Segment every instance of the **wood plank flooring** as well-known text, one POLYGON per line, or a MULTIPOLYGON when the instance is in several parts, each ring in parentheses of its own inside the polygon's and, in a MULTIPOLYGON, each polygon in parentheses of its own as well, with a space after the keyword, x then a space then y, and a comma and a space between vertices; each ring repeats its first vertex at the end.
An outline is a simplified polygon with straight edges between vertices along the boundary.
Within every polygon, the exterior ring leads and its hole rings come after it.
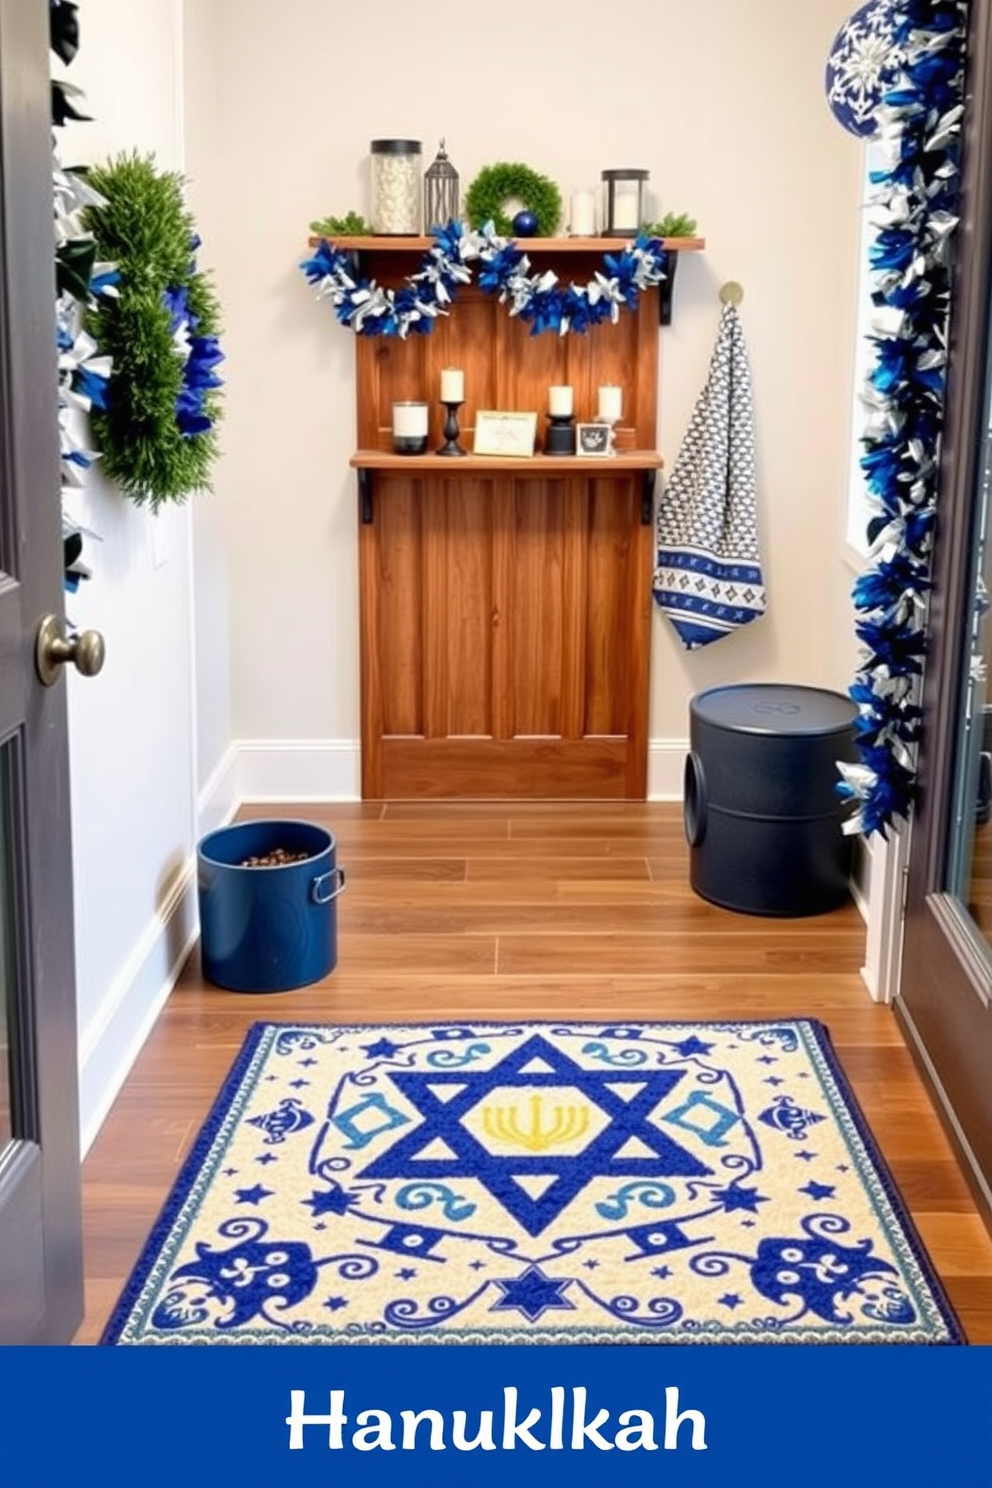
POLYGON ((691 892, 679 807, 654 804, 434 803, 247 807, 243 817, 296 816, 323 823, 334 833, 348 883, 338 903, 339 967, 323 983, 296 992, 264 997, 221 991, 203 982, 194 953, 84 1164, 87 1306, 77 1343, 94 1343, 251 1021, 268 1018, 344 1022, 415 1022, 464 1018, 573 1017, 635 1019, 813 1016, 823 1021, 971 1342, 992 1344, 992 1243, 890 1010, 870 1003, 859 973, 864 951, 864 925, 852 904, 824 917, 782 920, 742 916, 710 906, 691 892))

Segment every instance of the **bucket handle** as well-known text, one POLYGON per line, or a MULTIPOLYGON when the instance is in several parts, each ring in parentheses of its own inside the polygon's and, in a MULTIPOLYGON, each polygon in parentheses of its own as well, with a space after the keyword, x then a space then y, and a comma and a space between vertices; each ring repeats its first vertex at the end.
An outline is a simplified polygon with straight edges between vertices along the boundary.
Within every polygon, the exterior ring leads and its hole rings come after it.
POLYGON ((346 884, 346 875, 343 867, 336 868, 316 878, 311 885, 310 897, 317 905, 325 905, 333 901, 343 890, 346 884), (335 885, 330 893, 324 893, 325 886, 335 881, 335 885))
POLYGON ((708 807, 708 795, 703 763, 696 751, 691 751, 686 757, 684 771, 683 806, 683 822, 686 839, 690 847, 701 846, 706 834, 708 807))

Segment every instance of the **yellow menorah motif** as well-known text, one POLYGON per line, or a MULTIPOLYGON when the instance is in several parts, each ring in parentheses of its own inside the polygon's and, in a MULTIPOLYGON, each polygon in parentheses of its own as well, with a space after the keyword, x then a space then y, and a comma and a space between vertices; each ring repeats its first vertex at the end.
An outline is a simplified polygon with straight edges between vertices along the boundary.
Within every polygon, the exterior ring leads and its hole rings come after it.
POLYGON ((545 1126, 540 1094, 529 1097, 529 1122, 520 1119, 518 1106, 485 1106, 482 1110, 482 1123, 486 1134, 497 1140, 522 1147, 529 1151, 540 1152, 576 1139, 584 1135, 589 1123, 589 1106, 553 1106, 549 1125, 545 1126))

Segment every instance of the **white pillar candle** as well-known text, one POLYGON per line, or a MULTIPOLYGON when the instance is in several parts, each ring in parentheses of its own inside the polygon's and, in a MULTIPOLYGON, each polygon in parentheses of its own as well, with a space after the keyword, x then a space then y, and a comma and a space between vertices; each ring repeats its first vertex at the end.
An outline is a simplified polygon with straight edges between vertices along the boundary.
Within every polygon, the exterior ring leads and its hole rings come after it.
POLYGON ((440 401, 446 403, 460 403, 464 401, 464 371, 456 368, 445 368, 441 370, 440 385, 440 401))
POLYGON ((594 194, 589 191, 581 191, 573 194, 571 198, 570 221, 570 235, 575 236, 593 236, 595 232, 595 201, 594 194))
POLYGON ((614 385, 605 385, 598 388, 598 418, 605 420, 619 420, 622 412, 622 390, 620 386, 614 385))
POLYGON ((573 388, 569 385, 553 385, 548 388, 548 410, 550 415, 554 417, 570 417, 573 412, 573 388))
POLYGON ((428 433, 428 405, 422 402, 408 401, 402 401, 393 403, 393 432, 395 436, 405 438, 417 438, 426 437, 428 433))
POLYGON ((614 201, 613 228, 627 230, 635 230, 639 227, 638 218, 638 197, 636 192, 626 192, 618 191, 615 196, 614 201))

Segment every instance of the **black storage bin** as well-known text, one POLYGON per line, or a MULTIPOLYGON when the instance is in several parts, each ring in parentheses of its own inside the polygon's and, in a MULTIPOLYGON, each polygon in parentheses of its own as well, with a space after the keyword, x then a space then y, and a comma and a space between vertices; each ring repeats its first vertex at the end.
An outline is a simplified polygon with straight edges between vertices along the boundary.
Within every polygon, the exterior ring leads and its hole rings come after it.
POLYGON ((722 907, 749 914, 784 917, 820 914, 840 906, 849 896, 852 839, 841 832, 845 809, 837 793, 837 762, 858 760, 853 724, 858 710, 847 697, 827 690, 781 684, 748 684, 715 688, 699 694, 690 702, 690 752, 685 765, 684 822, 690 849, 690 883, 696 894, 722 907))

